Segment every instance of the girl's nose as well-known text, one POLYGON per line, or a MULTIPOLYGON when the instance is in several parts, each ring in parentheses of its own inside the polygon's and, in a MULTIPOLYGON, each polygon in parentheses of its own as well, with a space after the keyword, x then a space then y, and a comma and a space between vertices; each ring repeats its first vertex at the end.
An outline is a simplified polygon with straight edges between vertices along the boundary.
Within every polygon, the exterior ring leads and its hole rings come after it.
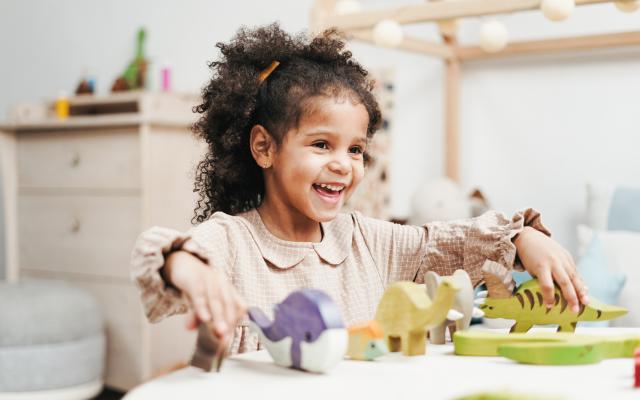
POLYGON ((332 161, 328 165, 329 169, 333 172, 337 174, 344 175, 348 174, 350 171, 351 165, 347 156, 340 156, 336 155, 332 161))

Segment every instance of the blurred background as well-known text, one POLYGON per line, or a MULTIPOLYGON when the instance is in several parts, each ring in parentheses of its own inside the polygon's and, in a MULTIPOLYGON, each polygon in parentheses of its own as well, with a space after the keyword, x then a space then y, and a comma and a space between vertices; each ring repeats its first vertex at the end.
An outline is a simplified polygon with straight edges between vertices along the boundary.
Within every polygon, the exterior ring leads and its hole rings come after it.
MULTIPOLYGON (((136 234, 151 225, 167 225, 185 230, 189 226, 191 171, 201 148, 178 137, 189 137, 190 110, 209 77, 207 62, 218 58, 215 42, 229 40, 241 25, 254 26, 279 21, 288 32, 307 30, 314 1, 208 1, 204 0, 152 1, 9 0, 0 2, 0 130, 5 132, 0 153, 4 174, 4 211, 0 224, 14 228, 0 230, 0 279, 26 277, 70 280, 96 297, 107 322, 117 319, 121 332, 111 326, 120 354, 109 362, 133 365, 140 370, 131 376, 108 375, 107 385, 122 392, 181 358, 163 355, 152 346, 172 346, 171 334, 148 329, 140 315, 136 295, 127 284, 127 258, 136 234), (114 83, 135 57, 138 29, 145 29, 144 54, 149 63, 142 93, 107 101, 114 83), (89 168, 82 173, 92 176, 92 187, 71 173, 54 176, 45 160, 89 168), (67 121, 38 119, 39 113, 46 115, 61 97, 71 99, 71 115, 67 121), (123 322, 117 311, 104 311, 111 298, 121 307, 135 307, 135 317, 123 322), (75 99, 74 93, 83 79, 89 83, 97 100, 75 99), (175 179, 174 192, 161 201, 160 181, 175 179), (93 117, 130 112, 137 117, 89 121, 93 117), (52 252, 74 267, 49 267, 52 252), (144 353, 132 356, 144 341, 145 352, 159 352, 151 362, 144 353), (185 168, 172 176, 166 157, 185 168), (114 174, 105 173, 105 160, 115 160, 114 174), (104 270, 109 264, 124 263, 115 274, 104 270), (78 242, 69 234, 88 233, 78 242), (133 221, 127 230, 115 230, 133 221)), ((629 263, 631 247, 639 242, 632 222, 638 215, 640 184, 640 99, 640 46, 472 61, 462 64, 460 88, 460 179, 457 183, 444 182, 444 65, 439 58, 353 41, 348 45, 359 61, 383 82, 387 150, 382 156, 387 177, 383 186, 388 201, 378 215, 388 219, 413 222, 420 211, 413 205, 425 195, 424 204, 436 204, 431 216, 455 216, 473 190, 479 189, 485 201, 480 205, 510 214, 525 207, 536 207, 553 236, 580 261, 598 231, 609 258, 607 269, 617 271, 640 270, 638 264, 612 267, 614 262, 629 263), (625 208, 612 214, 610 207, 621 202, 625 208), (451 215, 445 204, 457 204, 451 215), (614 247, 624 254, 611 256, 614 247)), ((640 31, 640 12, 624 13, 609 3, 577 7, 568 20, 553 23, 539 11, 466 19, 459 24, 458 39, 461 44, 477 44, 483 23, 497 19, 507 29, 509 41, 640 31)), ((438 42, 441 38, 436 24, 417 24, 403 28, 405 33, 438 42)), ((390 7, 400 2, 388 0, 360 0, 362 9, 390 7)), ((625 271, 627 286, 638 278, 625 271)))

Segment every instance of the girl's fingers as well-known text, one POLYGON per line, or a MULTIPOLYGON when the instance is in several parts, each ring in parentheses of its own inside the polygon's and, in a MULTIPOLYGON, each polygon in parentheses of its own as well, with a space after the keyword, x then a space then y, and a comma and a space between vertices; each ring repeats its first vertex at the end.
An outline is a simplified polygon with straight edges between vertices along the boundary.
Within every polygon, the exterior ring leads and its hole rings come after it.
POLYGON ((553 276, 555 280, 560 287, 563 296, 568 303, 571 310, 576 314, 579 310, 579 303, 577 295, 574 286, 573 282, 569 276, 566 270, 560 265, 556 265, 553 271, 553 276))
POLYGON ((589 300, 588 295, 588 289, 577 272, 577 267, 575 263, 573 258, 570 253, 566 252, 569 275, 575 289, 578 297, 581 303, 587 304, 589 300))
POLYGON ((211 320, 211 314, 208 307, 208 301, 204 292, 202 292, 195 295, 192 300, 192 304, 195 311, 196 316, 200 321, 207 322, 211 320))
POLYGON ((243 299, 242 299, 236 292, 234 296, 235 298, 235 302, 236 312, 238 316, 238 318, 236 322, 240 322, 243 319, 247 312, 247 307, 243 299))
POLYGON ((547 308, 551 308, 555 302, 554 293, 555 295, 553 280, 551 273, 549 268, 542 268, 540 272, 537 274, 537 278, 540 285, 543 297, 544 302, 547 308))
POLYGON ((214 295, 214 289, 210 289, 208 297, 209 297, 209 305, 211 312, 213 316, 213 326, 214 334, 220 338, 224 336, 227 332, 227 324, 225 320, 224 312, 224 308, 220 300, 220 293, 217 293, 217 296, 214 295))
POLYGON ((576 291, 577 295, 579 299, 582 304, 586 304, 589 302, 588 293, 588 289, 581 278, 578 274, 574 272, 574 273, 570 275, 570 278, 576 291))
POLYGON ((238 320, 238 315, 236 307, 236 303, 234 294, 230 292, 226 298, 227 300, 225 303, 225 315, 228 326, 235 327, 238 320))
POLYGON ((185 326, 187 330, 194 330, 197 328, 198 324, 198 319, 193 311, 189 311, 185 322, 185 326))

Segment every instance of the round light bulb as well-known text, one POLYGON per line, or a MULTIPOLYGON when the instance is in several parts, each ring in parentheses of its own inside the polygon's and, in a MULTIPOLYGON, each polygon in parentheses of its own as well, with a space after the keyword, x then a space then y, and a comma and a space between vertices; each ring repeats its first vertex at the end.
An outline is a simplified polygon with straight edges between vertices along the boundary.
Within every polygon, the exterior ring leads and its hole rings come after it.
POLYGON ((362 10, 362 6, 360 2, 356 0, 339 0, 335 5, 334 10, 335 14, 340 15, 345 15, 359 12, 362 10))
POLYGON ((638 0, 619 0, 614 3, 617 9, 623 12, 630 13, 635 11, 639 9, 640 7, 640 1, 638 0))
POLYGON ((373 30, 373 39, 376 44, 383 46, 391 47, 395 47, 402 43, 403 39, 403 32, 401 26, 396 21, 390 20, 382 20, 376 24, 373 30))
POLYGON ((480 37, 480 47, 485 51, 491 53, 499 52, 507 46, 508 38, 508 31, 502 23, 496 20, 492 20, 485 23, 481 26, 480 37))
POLYGON ((566 19, 570 16, 573 11, 575 7, 575 0, 542 0, 541 9, 544 15, 549 19, 553 21, 561 21, 566 19))

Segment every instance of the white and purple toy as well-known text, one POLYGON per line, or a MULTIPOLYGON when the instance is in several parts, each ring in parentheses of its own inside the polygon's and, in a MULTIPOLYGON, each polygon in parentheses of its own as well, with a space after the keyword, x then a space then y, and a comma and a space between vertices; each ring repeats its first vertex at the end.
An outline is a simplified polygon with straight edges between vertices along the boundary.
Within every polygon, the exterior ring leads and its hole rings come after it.
POLYGON ((251 329, 259 335, 261 341, 277 365, 315 372, 325 372, 342 359, 346 352, 348 344, 348 334, 341 317, 339 309, 329 296, 320 290, 308 289, 301 289, 292 293, 281 303, 274 306, 274 321, 270 321, 266 315, 259 308, 251 307, 248 311, 251 329))

